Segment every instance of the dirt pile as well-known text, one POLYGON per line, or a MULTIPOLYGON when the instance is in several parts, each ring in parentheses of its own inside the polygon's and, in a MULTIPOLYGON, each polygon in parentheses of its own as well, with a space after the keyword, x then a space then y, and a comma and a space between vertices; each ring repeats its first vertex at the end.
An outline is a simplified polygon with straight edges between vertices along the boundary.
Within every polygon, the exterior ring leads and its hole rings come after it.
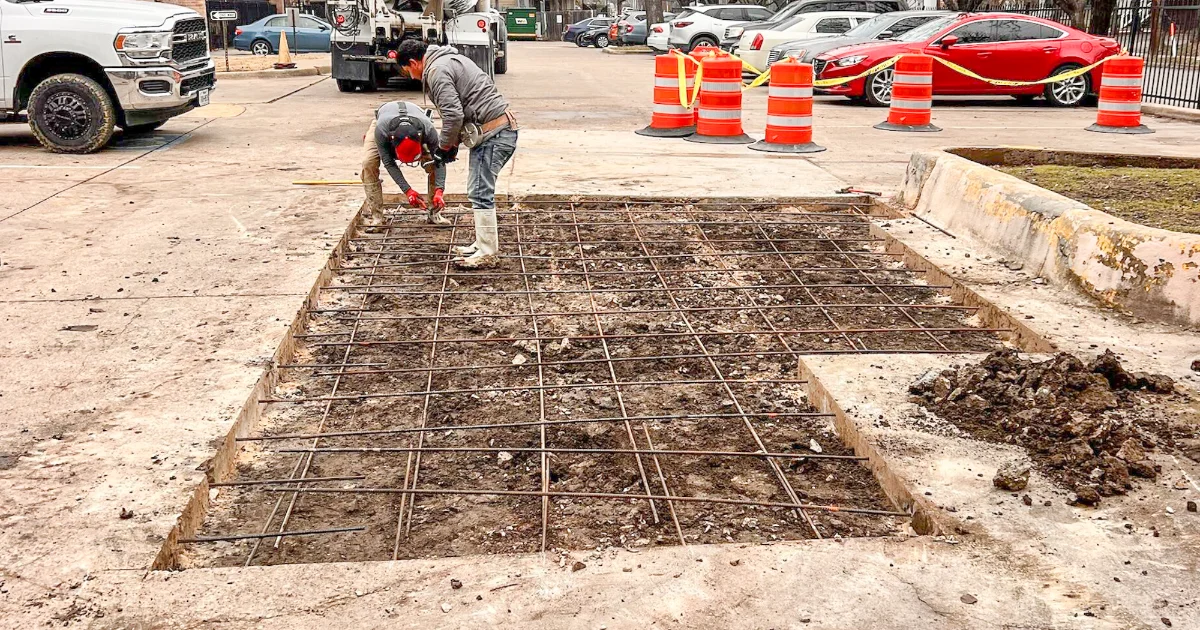
POLYGON ((1159 471, 1146 451, 1172 447, 1180 436, 1153 404, 1176 390, 1170 376, 1126 372, 1117 356, 1108 350, 1088 364, 1065 352, 1041 363, 1021 358, 1014 349, 990 353, 982 362, 956 369, 926 372, 909 388, 916 401, 976 439, 1024 446, 1039 470, 1074 491, 1078 503, 1095 506, 1103 497, 1123 494, 1133 488, 1133 478, 1155 479, 1159 471))

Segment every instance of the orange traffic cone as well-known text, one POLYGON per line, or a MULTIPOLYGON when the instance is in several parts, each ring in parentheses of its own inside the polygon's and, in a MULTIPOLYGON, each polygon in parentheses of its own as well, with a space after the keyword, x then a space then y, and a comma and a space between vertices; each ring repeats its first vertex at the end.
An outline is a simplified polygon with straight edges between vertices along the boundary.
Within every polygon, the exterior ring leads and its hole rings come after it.
POLYGON ((277 62, 272 66, 276 69, 290 69, 296 67, 290 56, 287 40, 286 33, 280 32, 280 42, 277 62))

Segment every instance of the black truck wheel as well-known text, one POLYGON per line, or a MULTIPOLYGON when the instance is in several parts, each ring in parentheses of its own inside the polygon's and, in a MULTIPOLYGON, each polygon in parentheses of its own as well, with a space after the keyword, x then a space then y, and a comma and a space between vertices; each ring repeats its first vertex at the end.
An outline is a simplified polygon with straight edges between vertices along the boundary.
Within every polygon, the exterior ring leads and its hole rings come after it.
POLYGON ((41 144, 53 152, 79 154, 95 152, 105 146, 113 136, 117 115, 111 97, 97 81, 82 75, 69 73, 51 76, 40 83, 33 89, 28 105, 30 127, 41 144))

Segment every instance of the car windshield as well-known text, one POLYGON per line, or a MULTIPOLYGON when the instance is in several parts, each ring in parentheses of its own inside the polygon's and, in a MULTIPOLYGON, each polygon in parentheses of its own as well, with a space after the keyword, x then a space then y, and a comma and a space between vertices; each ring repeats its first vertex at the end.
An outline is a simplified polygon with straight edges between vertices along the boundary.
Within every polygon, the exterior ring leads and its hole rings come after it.
POLYGON ((802 3, 800 2, 793 2, 783 8, 770 17, 767 21, 774 22, 783 20, 796 14, 801 7, 802 3))
POLYGON ((809 15, 805 14, 801 14, 792 17, 778 24, 773 30, 783 31, 788 29, 804 20, 809 15))
POLYGON ((936 19, 914 28, 894 39, 907 42, 920 41, 927 39, 940 30, 949 24, 958 19, 958 16, 947 16, 942 18, 936 19))
POLYGON ((882 31, 885 26, 894 19, 886 15, 880 15, 860 23, 855 27, 844 33, 845 36, 852 37, 874 38, 877 32, 882 31))

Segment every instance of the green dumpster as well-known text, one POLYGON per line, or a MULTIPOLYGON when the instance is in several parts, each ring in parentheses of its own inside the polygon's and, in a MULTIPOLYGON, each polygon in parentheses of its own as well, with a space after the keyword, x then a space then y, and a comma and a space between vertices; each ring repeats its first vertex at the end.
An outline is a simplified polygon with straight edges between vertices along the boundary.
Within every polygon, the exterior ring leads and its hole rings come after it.
POLYGON ((537 19, 537 9, 511 8, 506 10, 506 22, 509 40, 536 40, 538 36, 537 19))

